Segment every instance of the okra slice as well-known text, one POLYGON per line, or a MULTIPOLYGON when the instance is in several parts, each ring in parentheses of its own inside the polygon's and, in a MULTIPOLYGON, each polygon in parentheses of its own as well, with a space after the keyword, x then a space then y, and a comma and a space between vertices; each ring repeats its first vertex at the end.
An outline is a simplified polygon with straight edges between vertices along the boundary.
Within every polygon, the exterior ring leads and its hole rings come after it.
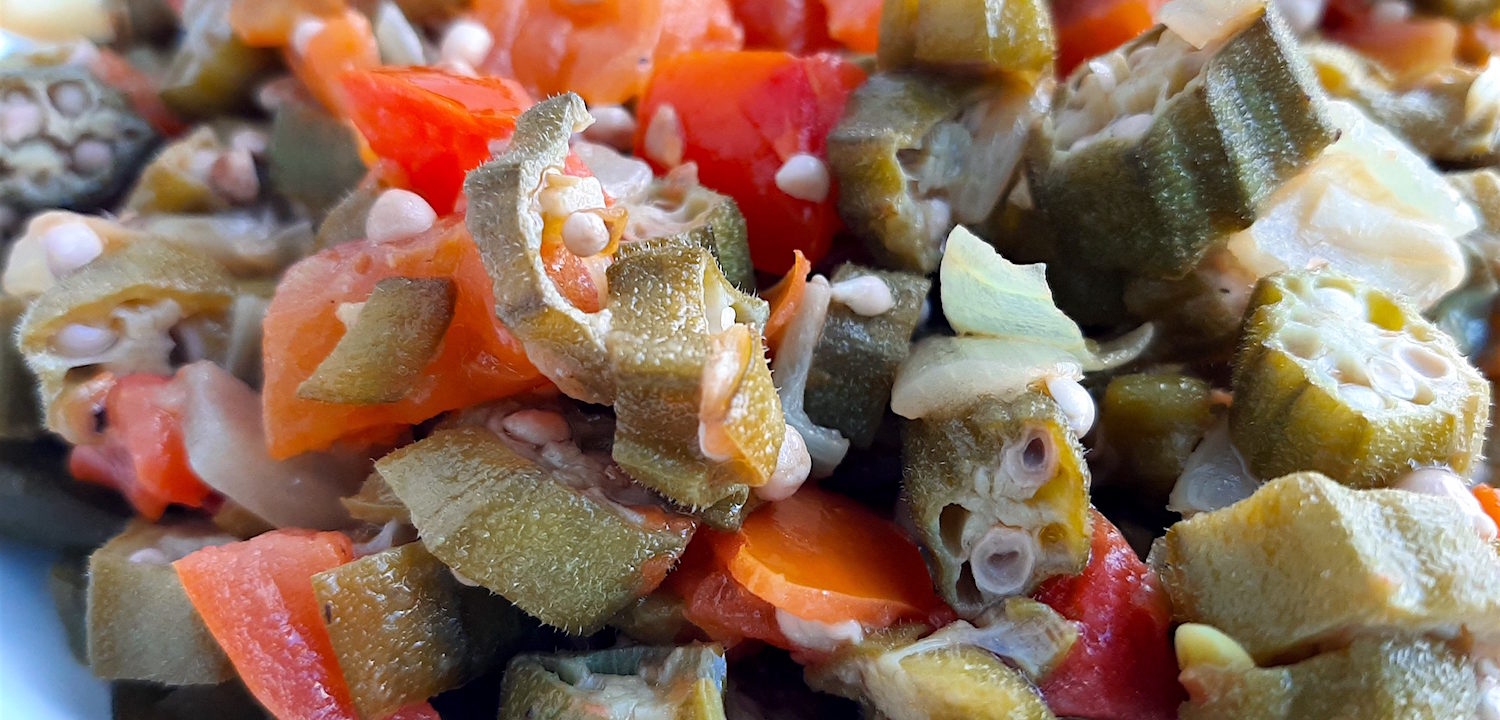
POLYGON ((355 705, 362 717, 379 718, 468 682, 521 637, 531 622, 518 610, 483 588, 466 587, 419 543, 412 543, 361 558, 313 576, 312 582, 334 650, 355 705))
POLYGON ((86 613, 88 580, 87 571, 87 554, 69 553, 62 556, 52 565, 47 578, 47 588, 58 617, 62 623, 69 649, 75 660, 84 665, 88 664, 86 613))
POLYGON ((145 165, 124 201, 125 211, 147 215, 162 213, 215 213, 230 208, 229 199, 221 195, 208 181, 209 169, 203 166, 205 161, 214 162, 228 147, 210 126, 200 126, 192 132, 167 144, 145 165))
POLYGON ((270 49, 248 47, 237 38, 230 25, 229 16, 231 0, 195 0, 184 5, 181 15, 182 35, 162 83, 161 98, 173 112, 183 116, 204 119, 228 114, 249 108, 255 83, 278 65, 276 54, 270 49))
POLYGON ((598 490, 574 486, 578 479, 519 454, 488 429, 470 427, 440 431, 387 456, 375 464, 377 471, 406 506, 427 550, 455 571, 502 596, 546 624, 580 635, 596 629, 631 601, 655 587, 681 554, 694 525, 652 507, 622 505, 598 490))
POLYGON ((723 693, 727 668, 722 649, 716 645, 691 645, 679 647, 627 647, 581 654, 525 655, 515 658, 506 669, 499 720, 570 720, 574 719, 629 720, 636 718, 671 718, 675 720, 711 720, 724 718, 723 693))
POLYGON ((1234 376, 1235 401, 1230 416, 1232 439, 1257 477, 1272 477, 1303 470, 1315 470, 1354 487, 1386 487, 1415 466, 1446 465, 1463 476, 1479 462, 1490 405, 1490 386, 1455 348, 1453 341, 1408 306, 1358 280, 1325 270, 1281 273, 1261 280, 1252 295, 1234 376))
POLYGON ((812 356, 804 391, 803 407, 813 424, 835 429, 857 447, 869 447, 885 416, 897 369, 909 354, 912 335, 919 324, 931 281, 913 273, 875 270, 845 263, 832 276, 830 304, 812 356))
POLYGON ((236 678, 236 673, 188 599, 171 563, 201 548, 238 541, 204 522, 157 526, 137 520, 90 556, 87 607, 88 650, 91 670, 104 679, 151 681, 169 685, 217 684, 236 678))
POLYGON ((1159 277, 1183 277, 1228 235, 1250 225, 1261 202, 1336 139, 1337 133, 1326 117, 1316 81, 1299 52, 1290 30, 1274 11, 1262 7, 1219 38, 1185 37, 1162 25, 1120 48, 1080 66, 1061 88, 1054 112, 1041 123, 1031 142, 1029 186, 1036 204, 1056 232, 1063 256, 1087 258, 1094 267, 1159 277))
POLYGON ((839 212, 852 232, 862 238, 880 265, 927 274, 937 269, 943 242, 956 223, 979 224, 990 218, 1015 179, 1031 123, 1047 110, 1055 84, 1050 79, 1034 81, 1015 78, 984 84, 921 73, 875 74, 851 95, 843 119, 828 137, 829 165, 839 185, 839 212))
POLYGON ((1446 720, 1453 718, 1480 717, 1480 681, 1474 660, 1438 639, 1356 637, 1345 647, 1285 666, 1262 667, 1204 662, 1182 666, 1182 681, 1190 690, 1190 699, 1181 709, 1182 720, 1241 718, 1249 720, 1291 720, 1299 718, 1355 717, 1371 720, 1446 720))
POLYGON ((42 411, 48 428, 74 443, 88 442, 90 429, 80 429, 76 413, 81 395, 93 392, 88 382, 106 372, 122 375, 134 372, 171 373, 171 358, 175 343, 166 332, 183 319, 199 315, 222 316, 236 296, 233 282, 218 263, 199 252, 163 239, 131 243, 82 267, 36 298, 21 319, 16 335, 19 348, 39 382, 42 411))
POLYGON ((361 405, 392 403, 402 400, 421 378, 422 372, 435 355, 453 317, 456 289, 451 279, 394 277, 379 281, 342 338, 297 390, 298 397, 325 402, 361 405))
POLYGON ((340 501, 349 512, 350 516, 358 520, 381 525, 393 521, 404 524, 411 524, 410 514, 406 507, 379 473, 372 473, 361 486, 359 492, 352 496, 344 498, 340 501))
POLYGON ((905 720, 957 720, 961 718, 992 720, 1053 720, 1054 716, 1027 677, 984 646, 942 637, 944 630, 924 639, 921 626, 902 626, 875 634, 861 643, 841 650, 831 659, 809 669, 806 677, 813 688, 861 701, 868 716, 905 720))
POLYGON ((975 405, 947 414, 930 416, 908 423, 904 429, 903 495, 916 534, 923 547, 939 593, 962 617, 971 618, 1005 597, 1028 593, 1045 578, 1079 572, 1088 560, 1090 531, 1088 493, 1090 478, 1081 448, 1058 404, 1044 393, 1029 391, 1010 401, 983 398, 975 405))
MULTIPOLYGON (((311 103, 292 102, 284 105, 276 111, 265 153, 269 180, 277 193, 309 210, 318 219, 357 187, 367 170, 361 157, 356 133, 345 123, 311 103)), ((363 236, 363 221, 359 233, 363 236)))
POLYGON ((1479 67, 1458 63, 1428 72, 1416 78, 1396 79, 1381 65, 1352 49, 1335 43, 1315 42, 1305 45, 1304 52, 1325 91, 1332 97, 1351 101, 1377 121, 1436 162, 1490 166, 1500 159, 1500 100, 1493 89, 1500 80, 1500 65, 1479 67))
POLYGON ((1111 379, 1105 391, 1101 411, 1102 438, 1111 452, 1119 458, 1131 478, 1157 491, 1158 497, 1165 497, 1182 472, 1188 457, 1215 420, 1210 384, 1200 378, 1174 373, 1125 374, 1111 379))
POLYGON ((1171 527, 1152 549, 1149 562, 1160 573, 1178 620, 1213 625, 1241 644, 1258 662, 1268 663, 1345 638, 1350 634, 1454 636, 1462 631, 1483 639, 1500 633, 1500 567, 1493 548, 1476 533, 1460 506, 1449 499, 1399 490, 1354 490, 1315 473, 1299 473, 1270 481, 1248 498, 1223 509, 1198 514, 1171 527))
MULTIPOLYGON (((530 361, 569 396, 588 402, 611 405, 616 391, 604 338, 609 326, 609 312, 585 313, 564 297, 547 274, 542 252, 545 225, 567 221, 558 215, 572 205, 582 186, 598 186, 597 179, 568 179, 562 174, 571 135, 593 121, 581 98, 571 92, 542 101, 521 115, 507 152, 468 174, 464 189, 468 201, 467 224, 493 282, 497 316, 523 343, 530 361)), ((602 192, 597 196, 602 207, 602 192)))
POLYGON ((750 293, 755 290, 754 268, 751 264, 745 220, 733 199, 699 185, 694 165, 683 165, 652 181, 643 196, 627 202, 628 217, 625 233, 626 241, 638 241, 669 237, 700 246, 712 253, 726 278, 739 290, 750 293))
POLYGON ((994 76, 1012 74, 1037 75, 1050 68, 1056 54, 1057 45, 1048 3, 1038 0, 896 0, 885 3, 880 25, 879 64, 882 69, 927 68, 944 72, 994 76))
POLYGON ((13 122, 0 137, 0 157, 4 157, 4 172, 0 172, 0 206, 9 217, 0 222, 0 235, 9 236, 12 224, 38 210, 61 207, 89 213, 112 201, 135 175, 157 137, 151 128, 133 109, 123 94, 97 79, 81 64, 0 69, 0 98, 13 122))
POLYGON ((637 243, 626 246, 608 272, 612 326, 608 341, 617 389, 614 458, 635 480, 694 512, 726 501, 743 504, 752 488, 767 484, 775 470, 786 426, 759 332, 769 311, 764 301, 734 289, 709 253, 700 247, 669 243, 637 243))

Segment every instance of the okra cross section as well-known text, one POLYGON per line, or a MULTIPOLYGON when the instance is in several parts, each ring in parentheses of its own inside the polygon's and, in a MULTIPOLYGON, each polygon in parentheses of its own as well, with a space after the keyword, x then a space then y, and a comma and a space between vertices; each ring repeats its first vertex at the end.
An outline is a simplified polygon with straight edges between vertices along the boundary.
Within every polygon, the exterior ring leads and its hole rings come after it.
POLYGON ((1410 308, 1360 281, 1328 270, 1283 273, 1263 279, 1253 292, 1235 365, 1234 383, 1235 399, 1230 415, 1232 439, 1257 477, 1270 478, 1297 471, 1316 471, 1353 487, 1389 486, 1415 466, 1445 465, 1464 476, 1479 462, 1490 405, 1490 386, 1459 352, 1451 339, 1410 308))

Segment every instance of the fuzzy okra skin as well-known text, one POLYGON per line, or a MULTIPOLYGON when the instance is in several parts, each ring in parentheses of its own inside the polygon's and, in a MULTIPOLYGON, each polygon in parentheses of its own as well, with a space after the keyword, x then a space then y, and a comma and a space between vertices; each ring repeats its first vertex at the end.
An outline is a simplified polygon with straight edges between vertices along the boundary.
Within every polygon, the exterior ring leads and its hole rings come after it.
POLYGON ((1238 720, 1287 720, 1344 717, 1366 720, 1443 720, 1477 717, 1481 698, 1475 660, 1437 639, 1357 637, 1347 646, 1293 664, 1267 668, 1202 664, 1183 667, 1182 682, 1195 691, 1181 709, 1181 720, 1213 720, 1232 717, 1238 720))
POLYGON ((1057 44, 1049 5, 1041 0, 896 0, 885 3, 881 19, 878 59, 882 70, 916 67, 973 75, 1036 74, 1047 71, 1056 56, 1057 44))
POLYGON ((1083 451, 1056 402, 1042 393, 1030 391, 1008 402, 987 397, 946 417, 926 417, 905 425, 903 495, 941 597, 963 617, 974 617, 1005 596, 1026 593, 1048 577, 1077 573, 1087 564, 1090 542, 1088 490, 1090 478, 1083 451), (991 579, 984 566, 976 570, 975 561, 985 565, 1001 540, 1005 550, 1015 552, 1004 575, 991 579))
POLYGON ((884 284, 892 297, 893 305, 885 311, 872 315, 863 315, 844 303, 836 300, 830 303, 822 330, 814 350, 804 392, 804 410, 815 425, 836 429, 856 447, 869 447, 885 417, 897 368, 909 355, 912 336, 920 320, 931 282, 924 277, 910 273, 876 270, 846 263, 835 272, 832 279, 834 285, 862 278, 872 278, 884 284))
POLYGON ((423 370, 436 353, 453 317, 456 289, 451 279, 393 277, 379 281, 342 338, 297 391, 298 397, 332 403, 367 404, 393 403, 402 400, 419 380, 423 370))
POLYGON ((1261 280, 1252 294, 1234 374, 1235 401, 1230 414, 1232 439, 1258 477, 1272 477, 1303 470, 1316 471, 1354 487, 1387 487, 1415 466, 1444 465, 1464 476, 1480 461, 1490 402, 1490 385, 1461 355, 1451 339, 1409 307, 1353 278, 1325 270, 1281 273, 1261 280))
POLYGON ((461 685, 480 673, 504 649, 516 641, 532 624, 523 613, 483 588, 465 587, 419 543, 412 543, 361 558, 312 577, 313 590, 323 609, 324 622, 355 705, 363 717, 382 718, 400 709, 461 685))
POLYGON ((1274 11, 1267 11, 1220 43, 1198 50, 1164 26, 1077 70, 1061 90, 1054 111, 1032 136, 1028 177, 1033 198, 1062 243, 1065 256, 1086 258, 1097 268, 1172 279, 1186 275, 1225 237, 1252 224, 1257 206, 1279 186, 1310 163, 1338 135, 1324 113, 1320 92, 1290 30, 1274 11), (1107 66, 1112 74, 1107 84, 1094 75, 1107 66))
MULTIPOLYGON (((635 480, 691 511, 744 506, 751 488, 766 484, 775 468, 786 425, 758 331, 767 313, 765 302, 737 290, 726 280, 711 254, 699 247, 667 242, 629 244, 608 271, 612 325, 608 341, 616 389, 616 430, 612 456, 635 480), (721 387, 707 388, 704 383, 715 374, 723 375, 721 387), (704 410, 718 402, 723 417, 710 417, 704 410)), ((707 515, 737 527, 740 513, 732 512, 725 518, 707 515)))
POLYGON ((723 694, 727 668, 722 648, 716 645, 690 645, 678 647, 633 646, 579 654, 525 655, 515 658, 506 670, 502 692, 503 701, 498 720, 628 720, 641 717, 668 718, 675 720, 724 720, 723 694))
POLYGON ((634 599, 655 587, 685 549, 693 523, 652 508, 627 508, 566 484, 562 476, 515 452, 489 430, 478 428, 441 430, 423 440, 400 449, 377 462, 376 470, 411 512, 411 518, 428 550, 446 565, 503 597, 544 623, 578 635, 594 631, 634 599))
POLYGON ((1116 376, 1107 385, 1101 409, 1101 423, 1109 448, 1119 455, 1133 479, 1159 491, 1163 498, 1181 474, 1186 460, 1215 419, 1210 384, 1193 376, 1167 373, 1144 373, 1116 376))
POLYGON ((140 680, 172 685, 215 684, 235 679, 235 671, 187 597, 171 561, 202 547, 233 542, 238 539, 221 533, 210 525, 156 525, 136 520, 120 534, 94 552, 89 559, 86 622, 90 667, 97 676, 113 680, 140 680))
POLYGON ((0 439, 30 439, 40 434, 42 429, 35 389, 36 381, 13 340, 20 317, 26 308, 26 302, 12 296, 0 295, 0 336, 4 341, 0 346, 0 439))
POLYGON ((1500 566, 1493 547, 1479 536, 1458 505, 1449 499, 1399 490, 1352 490, 1316 473, 1298 473, 1271 481, 1241 502, 1176 523, 1153 547, 1148 560, 1164 581, 1177 620, 1211 625, 1235 640, 1260 663, 1271 663, 1346 637, 1351 630, 1370 634, 1451 635, 1466 632, 1482 640, 1500 637, 1500 566))

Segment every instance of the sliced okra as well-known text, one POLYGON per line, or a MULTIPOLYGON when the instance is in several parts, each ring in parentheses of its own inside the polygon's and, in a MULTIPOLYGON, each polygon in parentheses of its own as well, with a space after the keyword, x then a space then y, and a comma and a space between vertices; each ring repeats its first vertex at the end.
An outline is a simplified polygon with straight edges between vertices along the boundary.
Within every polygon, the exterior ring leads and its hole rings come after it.
POLYGON ((525 655, 516 658, 507 666, 502 692, 503 702, 499 720, 569 720, 573 719, 624 720, 649 717, 679 720, 714 720, 724 718, 723 695, 727 667, 722 648, 715 645, 693 645, 678 647, 627 647, 581 654, 525 655))
POLYGON ((414 278, 394 277, 379 281, 344 335, 297 391, 298 397, 325 402, 361 405, 391 403, 401 401, 418 381, 424 369, 436 354, 453 316, 456 291, 453 282, 446 278, 414 278))
POLYGON ((682 166, 651 182, 643 196, 626 204, 629 214, 624 238, 632 242, 670 237, 700 246, 712 253, 726 278, 739 290, 752 293, 755 288, 754 270, 751 263, 745 219, 732 198, 705 188, 697 180, 696 173, 687 171, 689 166, 682 166))
POLYGON ((1057 46, 1050 8, 1047 3, 1036 0, 900 0, 886 3, 880 24, 879 61, 881 69, 928 68, 945 72, 981 75, 1036 75, 1049 70, 1056 54, 1057 46))

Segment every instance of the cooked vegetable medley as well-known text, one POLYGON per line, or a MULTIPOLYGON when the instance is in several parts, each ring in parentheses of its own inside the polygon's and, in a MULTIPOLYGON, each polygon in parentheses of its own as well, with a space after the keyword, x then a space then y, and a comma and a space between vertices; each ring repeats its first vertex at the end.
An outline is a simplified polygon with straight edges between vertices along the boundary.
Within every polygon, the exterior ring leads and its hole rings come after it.
POLYGON ((49 584, 76 658, 111 685, 116 719, 273 718, 280 720, 1058 720, 1500 720, 1500 494, 1486 449, 1500 364, 1500 59, 1500 1, 1473 0, 0 0, 0 536, 61 553, 49 584))

